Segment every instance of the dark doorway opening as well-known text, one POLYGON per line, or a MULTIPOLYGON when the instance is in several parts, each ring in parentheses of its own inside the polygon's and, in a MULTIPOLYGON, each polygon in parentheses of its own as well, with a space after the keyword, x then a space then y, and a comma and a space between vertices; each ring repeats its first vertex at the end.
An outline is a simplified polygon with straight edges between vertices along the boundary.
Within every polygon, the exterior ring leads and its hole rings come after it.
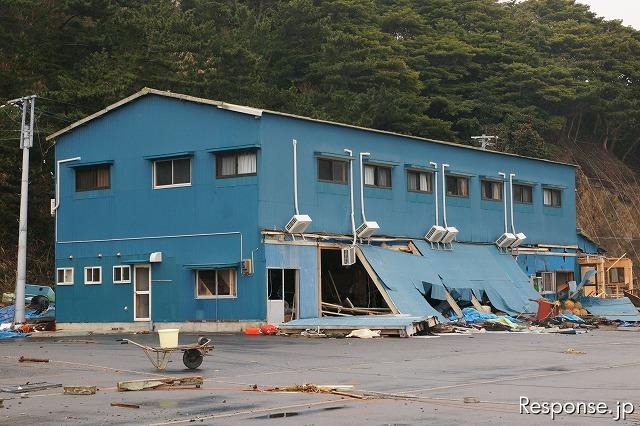
POLYGON ((321 278, 322 312, 323 316, 368 315, 392 313, 376 285, 358 258, 352 266, 342 266, 342 258, 340 249, 321 249, 321 278))

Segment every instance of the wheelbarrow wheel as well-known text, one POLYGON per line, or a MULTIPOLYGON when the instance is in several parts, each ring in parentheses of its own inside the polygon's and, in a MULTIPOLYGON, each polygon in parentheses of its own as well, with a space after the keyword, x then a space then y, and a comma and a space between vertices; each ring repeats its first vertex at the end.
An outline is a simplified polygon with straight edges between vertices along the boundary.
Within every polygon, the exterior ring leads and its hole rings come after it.
POLYGON ((189 349, 184 351, 183 358, 183 362, 186 367, 190 369, 197 369, 202 363, 204 357, 200 350, 196 349, 189 349))

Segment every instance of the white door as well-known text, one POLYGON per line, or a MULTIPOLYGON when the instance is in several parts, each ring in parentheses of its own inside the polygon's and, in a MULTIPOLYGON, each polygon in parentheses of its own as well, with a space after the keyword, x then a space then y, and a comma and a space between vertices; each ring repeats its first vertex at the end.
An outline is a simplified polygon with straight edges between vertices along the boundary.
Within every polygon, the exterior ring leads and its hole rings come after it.
POLYGON ((151 270, 149 265, 135 266, 134 269, 134 321, 150 321, 151 315, 151 270))
POLYGON ((267 272, 268 276, 267 289, 267 322, 271 324, 280 324, 284 322, 284 315, 285 311, 284 300, 283 269, 268 269, 267 272))

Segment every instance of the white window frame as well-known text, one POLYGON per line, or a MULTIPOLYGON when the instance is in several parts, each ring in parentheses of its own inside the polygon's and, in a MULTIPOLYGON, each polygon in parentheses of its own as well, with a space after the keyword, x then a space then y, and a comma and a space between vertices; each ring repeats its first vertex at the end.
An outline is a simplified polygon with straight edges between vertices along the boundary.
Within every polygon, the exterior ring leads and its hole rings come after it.
POLYGON ((102 271, 102 267, 100 266, 89 266, 84 268, 84 284, 87 285, 95 285, 102 284, 102 275, 103 277, 102 271), (90 270, 94 270, 98 268, 100 276, 100 280, 96 281, 92 280, 93 281, 88 281, 87 278, 87 271, 90 270))
POLYGON ((153 161, 152 170, 152 185, 153 189, 177 188, 178 187, 187 187, 192 185, 193 175, 192 171, 193 167, 193 162, 191 157, 180 157, 178 158, 172 158, 162 159, 160 158, 153 161), (189 182, 187 183, 160 185, 156 185, 156 167, 158 162, 166 162, 171 161, 172 167, 172 182, 174 179, 174 167, 173 162, 179 160, 189 160, 189 182))
POLYGON ((114 264, 112 273, 113 281, 114 284, 129 284, 132 282, 131 277, 131 266, 129 265, 115 265, 114 264), (124 274, 122 273, 125 269, 129 271, 129 279, 127 280, 123 280, 122 278, 124 274), (121 279, 120 280, 116 280, 116 275, 115 277, 116 269, 120 269, 120 275, 121 279))
POLYGON ((196 270, 195 275, 194 290, 196 299, 236 299, 238 290, 238 277, 237 268, 222 268, 218 269, 210 269, 196 270), (217 284, 218 276, 219 271, 226 271, 228 270, 232 271, 233 275, 233 290, 232 294, 228 295, 198 295, 198 283, 199 275, 201 271, 215 271, 216 275, 216 293, 218 293, 218 282, 217 284))
POLYGON ((60 268, 56 268, 56 285, 73 285, 74 283, 74 268, 72 267, 64 267, 60 268), (69 282, 65 281, 61 282, 58 282, 58 274, 60 271, 64 271, 64 276, 66 280, 66 272, 70 270, 71 276, 71 281, 69 282))

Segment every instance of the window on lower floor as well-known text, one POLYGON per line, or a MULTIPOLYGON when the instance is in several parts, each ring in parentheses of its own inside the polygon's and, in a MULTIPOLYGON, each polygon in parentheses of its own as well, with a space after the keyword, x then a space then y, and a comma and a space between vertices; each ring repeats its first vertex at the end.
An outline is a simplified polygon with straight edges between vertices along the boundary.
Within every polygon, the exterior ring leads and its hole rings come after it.
POLYGON ((131 283, 131 279, 130 266, 128 265, 117 265, 113 267, 113 283, 131 283))
POLYGON ((196 271, 196 297, 199 298, 236 297, 236 269, 217 269, 215 270, 200 270, 196 271))
POLYGON ((84 283, 87 284, 101 284, 101 277, 102 267, 91 266, 93 267, 85 267, 84 270, 85 274, 85 278, 84 283))
POLYGON ((110 186, 110 165, 100 165, 102 166, 86 167, 75 169, 76 192, 84 191, 108 189, 110 186))
POLYGON ((347 170, 348 162, 343 160, 319 158, 317 162, 318 170, 318 180, 335 183, 346 184, 348 183, 348 177, 347 170))
POLYGON ((191 185, 191 158, 182 158, 180 159, 160 160, 154 161, 154 188, 170 187, 177 186, 187 186, 191 185))
POLYGON ((543 202, 544 206, 557 207, 561 207, 561 196, 562 192, 558 189, 544 188, 543 191, 543 202))
POLYGON ((469 178, 462 176, 446 176, 446 192, 448 196, 469 197, 469 187, 468 189, 469 182, 469 178))
POLYGON ((57 278, 56 283, 59 285, 70 285, 74 283, 73 274, 74 276, 74 270, 71 266, 67 268, 58 268, 57 271, 57 278))
POLYGON ((364 165, 364 185, 385 188, 391 188, 392 185, 391 180, 391 167, 376 165, 364 165))
POLYGON ((625 281, 624 267, 619 267, 617 268, 613 268, 609 269, 608 273, 609 275, 609 283, 624 283, 625 281))
POLYGON ((483 180, 481 183, 482 195, 482 199, 487 200, 491 200, 498 201, 502 200, 502 188, 503 182, 483 180))
POLYGON ((424 172, 408 170, 407 173, 407 187, 408 191, 417 192, 425 192, 429 193, 432 192, 432 178, 433 174, 429 172, 424 172))
POLYGON ((255 175, 257 172, 257 156, 256 151, 236 151, 216 154, 216 178, 222 178, 249 175, 255 175))
POLYGON ((517 203, 532 204, 532 195, 533 189, 531 186, 518 184, 513 184, 513 202, 517 203))

